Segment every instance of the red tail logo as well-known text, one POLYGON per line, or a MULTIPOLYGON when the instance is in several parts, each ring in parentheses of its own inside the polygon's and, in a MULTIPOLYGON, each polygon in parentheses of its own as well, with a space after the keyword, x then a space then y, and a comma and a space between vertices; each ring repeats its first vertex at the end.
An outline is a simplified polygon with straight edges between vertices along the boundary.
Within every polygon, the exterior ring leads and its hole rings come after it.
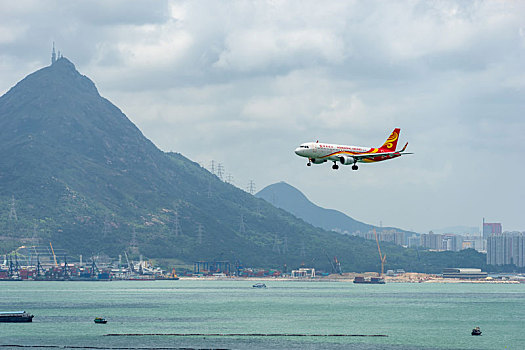
POLYGON ((387 152, 393 152, 396 150, 397 144, 399 138, 400 128, 396 128, 391 134, 385 142, 380 148, 380 151, 387 152))

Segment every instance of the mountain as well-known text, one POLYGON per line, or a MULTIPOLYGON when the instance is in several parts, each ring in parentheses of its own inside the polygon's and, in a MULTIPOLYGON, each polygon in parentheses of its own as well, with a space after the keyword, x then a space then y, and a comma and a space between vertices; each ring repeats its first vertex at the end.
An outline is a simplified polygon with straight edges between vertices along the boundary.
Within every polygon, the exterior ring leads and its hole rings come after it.
MULTIPOLYGON (((268 186, 256 193, 256 197, 264 199, 275 206, 283 209, 311 224, 317 227, 327 230, 334 230, 338 232, 342 232, 353 233, 357 231, 366 232, 378 227, 360 222, 336 210, 323 208, 316 205, 309 200, 304 194, 294 187, 284 182, 280 182, 268 186)), ((385 230, 394 229, 401 232, 413 233, 412 232, 390 227, 384 227, 380 229, 385 230)))
MULTIPOLYGON (((328 271, 333 255, 337 257, 346 271, 378 271, 380 264, 375 242, 320 229, 265 201, 222 181, 204 168, 180 154, 162 152, 112 103, 99 95, 94 83, 87 77, 80 74, 68 59, 60 58, 54 63, 27 76, 0 98, 0 254, 4 254, 21 245, 39 243, 67 250, 70 255, 106 254, 115 257, 125 251, 134 256, 142 254, 150 258, 173 258, 190 266, 195 261, 239 261, 246 266, 282 268, 285 263, 291 268, 304 264, 328 271)), ((475 252, 441 254, 430 252, 419 252, 385 243, 381 247, 387 255, 387 268, 403 268, 408 271, 439 272, 442 267, 483 267, 485 257, 475 252)))
POLYGON ((0 98, 0 249, 2 253, 32 239, 87 256, 102 252, 114 256, 125 251, 150 257, 171 257, 190 264, 199 260, 239 260, 249 266, 281 267, 284 263, 296 267, 302 262, 326 269, 329 264, 326 255, 337 255, 352 270, 378 269, 374 244, 355 237, 347 237, 316 228, 286 212, 227 183, 180 154, 162 152, 112 103, 100 96, 93 82, 78 72, 72 62, 63 57, 54 63, 27 76, 0 98))

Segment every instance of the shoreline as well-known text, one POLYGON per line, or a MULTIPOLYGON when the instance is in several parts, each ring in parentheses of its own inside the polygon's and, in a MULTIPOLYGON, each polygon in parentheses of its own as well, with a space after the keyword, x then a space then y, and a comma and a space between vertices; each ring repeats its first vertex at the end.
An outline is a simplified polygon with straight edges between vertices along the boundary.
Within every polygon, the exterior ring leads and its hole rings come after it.
MULTIPOLYGON (((355 273, 348 273, 342 275, 334 275, 310 278, 273 277, 246 277, 224 276, 204 276, 180 277, 180 280, 198 280, 221 281, 239 281, 262 282, 280 281, 287 282, 332 282, 353 283, 355 276, 376 277, 378 273, 365 273, 361 274, 355 273)), ((403 275, 393 276, 384 276, 385 283, 464 283, 487 284, 525 284, 525 280, 505 280, 488 278, 486 279, 470 279, 444 278, 434 275, 418 273, 407 273, 403 275)))

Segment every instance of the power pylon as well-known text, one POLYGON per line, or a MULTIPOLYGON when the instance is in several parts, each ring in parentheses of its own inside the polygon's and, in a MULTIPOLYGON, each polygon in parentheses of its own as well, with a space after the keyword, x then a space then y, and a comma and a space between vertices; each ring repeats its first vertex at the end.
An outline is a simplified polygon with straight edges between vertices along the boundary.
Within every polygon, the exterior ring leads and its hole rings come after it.
POLYGON ((139 252, 138 243, 137 243, 135 227, 133 227, 132 232, 132 238, 129 245, 129 249, 130 253, 135 255, 140 253, 139 252))
POLYGON ((219 163, 217 167, 217 175, 219 179, 223 180, 224 167, 223 167, 222 163, 219 163))
POLYGON ((256 190, 255 184, 253 180, 250 180, 247 187, 248 193, 251 193, 249 194, 254 195, 256 190))
POLYGON ((240 222, 239 233, 241 235, 245 235, 246 231, 246 227, 245 226, 243 214, 241 214, 240 222))
POLYGON ((198 243, 201 244, 202 244, 203 235, 204 231, 203 225, 200 223, 198 223, 197 230, 197 235, 198 243))
POLYGON ((111 234, 111 230, 110 217, 109 215, 106 215, 104 221, 102 233, 102 235, 104 238, 111 234))
POLYGON ((304 258, 306 255, 305 246, 304 239, 301 244, 300 256, 304 258))
POLYGON ((272 251, 277 252, 279 254, 281 254, 280 246, 280 242, 276 233, 273 246, 272 251))
POLYGON ((15 200, 14 195, 12 195, 11 208, 10 206, 9 220, 12 220, 17 221, 18 219, 15 206, 15 200))
POLYGON ((182 234, 182 229, 180 224, 178 210, 175 210, 174 213, 174 233, 175 237, 180 237, 178 236, 182 234))
POLYGON ((212 197, 212 192, 211 179, 209 179, 208 186, 208 194, 207 192, 208 198, 210 198, 212 197))

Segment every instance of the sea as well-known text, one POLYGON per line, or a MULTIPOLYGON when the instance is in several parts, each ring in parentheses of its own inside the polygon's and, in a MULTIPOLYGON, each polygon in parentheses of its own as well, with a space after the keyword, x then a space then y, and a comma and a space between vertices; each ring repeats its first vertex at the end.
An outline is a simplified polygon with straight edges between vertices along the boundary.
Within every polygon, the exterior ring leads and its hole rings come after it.
POLYGON ((365 285, 346 282, 282 281, 277 280, 263 281, 268 288, 253 288, 254 281, 224 280, 181 280, 175 281, 131 281, 85 282, 18 281, 0 282, 0 311, 27 311, 34 315, 33 323, 0 323, 0 349, 271 349, 504 349, 525 349, 525 284, 417 283, 388 283, 384 285, 365 285), (476 325, 482 329, 482 336, 471 336, 471 331, 476 325), (105 317, 108 324, 94 324, 94 317, 105 317))

